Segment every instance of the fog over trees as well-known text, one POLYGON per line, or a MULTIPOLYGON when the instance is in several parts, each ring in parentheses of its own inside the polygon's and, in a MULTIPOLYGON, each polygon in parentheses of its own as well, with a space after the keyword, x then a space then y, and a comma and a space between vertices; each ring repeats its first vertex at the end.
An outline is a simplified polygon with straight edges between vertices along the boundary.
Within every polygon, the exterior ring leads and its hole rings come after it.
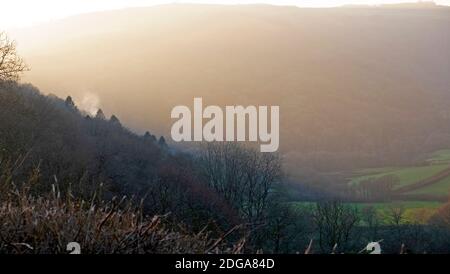
POLYGON ((26 211, 35 208, 38 216, 51 216, 39 213, 48 205, 68 223, 47 222, 71 233, 77 225, 86 238, 101 235, 103 227, 116 238, 109 248, 89 240, 92 251, 158 252, 311 253, 357 253, 370 242, 383 240, 383 251, 387 253, 450 253, 449 202, 444 202, 430 218, 407 218, 407 210, 395 202, 382 213, 372 205, 357 205, 356 202, 393 202, 400 179, 394 176, 370 177, 351 187, 338 171, 350 171, 358 167, 414 164, 435 149, 450 147, 449 82, 446 72, 450 69, 448 44, 449 9, 417 10, 402 14, 400 10, 362 9, 357 17, 351 9, 310 10, 288 7, 244 6, 237 14, 236 7, 169 5, 160 7, 90 14, 61 20, 61 24, 40 26, 42 32, 27 30, 16 34, 33 69, 22 82, 17 81, 28 67, 17 53, 16 44, 3 33, 0 37, 0 220, 20 220, 16 222, 0 222, 0 231, 8 231, 8 238, 0 238, 0 252, 43 252, 60 240, 58 234, 39 234, 36 229, 47 229, 45 221, 36 226, 26 211), (170 108, 174 105, 189 105, 194 93, 217 105, 281 105, 281 153, 262 153, 247 144, 227 143, 208 143, 180 148, 163 134, 170 126, 170 108), (101 108, 82 108, 83 90, 93 91, 102 101, 101 108), (14 247, 11 243, 22 241, 40 245, 36 239, 45 239, 46 246, 34 249, 14 247), (179 237, 179 249, 157 244, 164 236, 179 237), (125 249, 117 239, 128 239, 129 234, 133 239, 125 249), (123 40, 134 49, 123 54, 123 40), (92 222, 97 230, 86 230, 83 224, 92 222), (47 41, 32 38, 46 32, 47 41), (144 248, 133 246, 142 239, 146 244, 144 248), (365 20, 363 16, 373 16, 379 20, 365 20), (90 212, 95 212, 96 219, 90 219, 90 212))
POLYGON ((318 173, 381 165, 407 165, 421 160, 427 152, 450 146, 449 83, 450 58, 448 30, 450 19, 448 7, 424 8, 354 8, 314 9, 260 5, 236 6, 204 5, 166 5, 155 7, 130 9, 81 15, 16 31, 12 35, 18 41, 23 55, 34 69, 25 78, 42 89, 44 93, 51 92, 65 98, 68 94, 80 102, 87 91, 93 92, 100 98, 104 111, 114 113, 130 128, 144 133, 149 127, 160 135, 168 136, 172 122, 169 115, 172 108, 178 105, 191 106, 193 97, 202 97, 206 105, 280 105, 280 150, 284 156, 286 170, 300 180, 307 171, 318 173), (49 62, 65 66, 48 66, 49 62), (38 39, 43 33, 47 39, 38 39))

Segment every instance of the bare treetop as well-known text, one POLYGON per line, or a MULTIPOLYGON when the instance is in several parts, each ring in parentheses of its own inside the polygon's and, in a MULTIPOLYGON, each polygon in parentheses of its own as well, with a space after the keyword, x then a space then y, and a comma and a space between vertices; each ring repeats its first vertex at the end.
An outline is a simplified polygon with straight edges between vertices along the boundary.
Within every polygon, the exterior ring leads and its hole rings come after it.
POLYGON ((20 78, 20 74, 27 70, 28 68, 22 58, 17 54, 16 47, 16 43, 10 40, 4 32, 0 32, 0 82, 11 81, 18 81, 20 78))

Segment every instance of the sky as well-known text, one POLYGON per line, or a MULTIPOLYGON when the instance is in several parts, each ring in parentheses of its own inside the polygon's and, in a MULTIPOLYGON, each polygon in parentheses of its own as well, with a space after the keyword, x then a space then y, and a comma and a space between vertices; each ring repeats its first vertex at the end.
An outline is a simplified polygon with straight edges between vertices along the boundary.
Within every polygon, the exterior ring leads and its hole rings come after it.
MULTIPOLYGON (((131 7, 156 5, 174 3, 197 3, 220 4, 247 4, 260 3, 280 5, 293 5, 303 7, 323 7, 338 6, 348 4, 367 4, 372 5, 388 3, 407 2, 412 2, 415 0, 2 0, 0 7, 0 29, 6 29, 33 25, 34 24, 61 18, 82 13, 131 7)), ((450 5, 450 0, 436 0, 435 3, 443 5, 450 5)))

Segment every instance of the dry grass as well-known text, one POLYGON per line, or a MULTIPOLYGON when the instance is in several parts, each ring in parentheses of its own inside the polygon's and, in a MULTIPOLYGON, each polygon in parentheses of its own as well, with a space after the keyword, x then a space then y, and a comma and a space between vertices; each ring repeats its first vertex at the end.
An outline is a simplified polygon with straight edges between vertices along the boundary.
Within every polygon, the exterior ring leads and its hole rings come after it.
POLYGON ((68 253, 65 246, 70 242, 78 242, 81 246, 81 252, 89 254, 116 253, 131 253, 135 254, 148 253, 236 253, 241 251, 244 240, 231 247, 226 247, 225 238, 229 233, 218 239, 212 239, 206 228, 198 233, 193 233, 181 228, 181 225, 174 225, 168 222, 166 216, 145 216, 141 206, 130 199, 125 198, 108 201, 101 201, 94 195, 89 201, 73 197, 69 191, 66 195, 62 195, 55 186, 50 193, 37 195, 30 191, 34 176, 30 176, 30 181, 22 187, 17 187, 3 176, 0 180, 0 253, 29 254, 68 253))

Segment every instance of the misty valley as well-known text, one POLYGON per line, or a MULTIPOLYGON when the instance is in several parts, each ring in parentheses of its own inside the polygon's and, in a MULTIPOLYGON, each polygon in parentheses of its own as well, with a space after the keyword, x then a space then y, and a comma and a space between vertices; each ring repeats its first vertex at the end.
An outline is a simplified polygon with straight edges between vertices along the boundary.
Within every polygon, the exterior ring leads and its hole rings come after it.
MULTIPOLYGON (((440 254, 450 253, 450 36, 450 7, 429 3, 325 8, 301 8, 293 6, 171 4, 84 13, 0 32, 0 254, 67 254, 66 243, 78 243, 83 254, 440 254)), ((212 269, 212 261, 190 260, 177 261, 177 269, 212 269)), ((253 262, 229 260, 225 264, 253 268, 253 262)))

